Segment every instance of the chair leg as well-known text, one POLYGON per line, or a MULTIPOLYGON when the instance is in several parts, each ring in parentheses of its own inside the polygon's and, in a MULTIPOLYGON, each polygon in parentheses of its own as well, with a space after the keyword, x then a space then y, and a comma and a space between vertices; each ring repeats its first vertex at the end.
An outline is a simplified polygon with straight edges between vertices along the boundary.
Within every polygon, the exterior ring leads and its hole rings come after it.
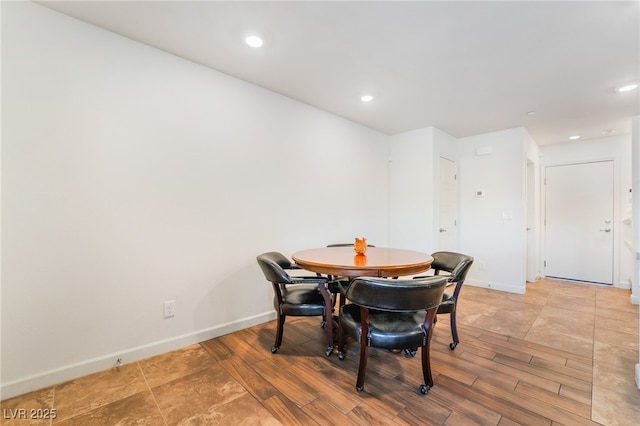
POLYGON ((420 386, 419 390, 421 394, 425 395, 434 384, 431 371, 430 360, 430 347, 436 319, 436 314, 437 308, 435 308, 427 311, 424 327, 426 334, 421 351, 422 351, 422 365, 424 384, 420 386))
POLYGON ((369 316, 368 311, 365 307, 360 307, 360 324, 361 328, 360 333, 360 352, 358 374, 356 385, 356 390, 360 393, 364 388, 364 383, 368 357, 367 350, 368 346, 367 337, 369 333, 369 316))
POLYGON ((276 338, 275 343, 271 350, 272 353, 276 353, 279 349, 282 343, 283 338, 283 334, 284 324, 286 319, 286 315, 278 313, 277 316, 277 323, 276 338))
POLYGON ((325 284, 318 284, 318 289, 322 296, 325 302, 324 318, 325 326, 325 331, 327 346, 325 353, 326 356, 330 356, 333 352, 333 314, 332 299, 325 284))
POLYGON ((433 380, 430 365, 430 347, 429 342, 424 346, 422 346, 422 361, 423 377, 425 384, 420 386, 420 394, 426 394, 433 385, 433 380))
POLYGON ((452 313, 451 311, 450 318, 451 330, 453 341, 449 346, 451 350, 455 349, 459 342, 456 323, 456 313, 455 309, 452 313))
POLYGON ((367 362, 368 356, 367 351, 366 338, 361 339, 360 346, 360 353, 359 366, 356 387, 356 391, 361 392, 364 388, 364 384, 366 372, 367 362))
MULTIPOLYGON (((343 329, 338 319, 338 357, 341 361, 345 359, 345 354, 344 349, 345 345, 344 338, 345 340, 343 329)), ((341 291, 335 296, 338 301, 338 318, 341 307, 345 305, 346 301, 345 293, 341 291)))
POLYGON ((338 355, 337 353, 338 359, 343 360, 345 359, 345 341, 344 330, 338 319, 338 355))

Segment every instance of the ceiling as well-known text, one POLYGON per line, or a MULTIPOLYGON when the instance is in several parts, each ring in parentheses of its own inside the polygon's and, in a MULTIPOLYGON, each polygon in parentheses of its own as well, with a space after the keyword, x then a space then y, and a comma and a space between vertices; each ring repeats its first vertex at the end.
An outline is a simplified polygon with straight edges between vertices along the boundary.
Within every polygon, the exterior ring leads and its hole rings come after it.
POLYGON ((631 116, 640 114, 640 90, 623 93, 615 92, 617 85, 640 80, 640 1, 585 1, 550 2, 537 1, 470 1, 351 2, 333 1, 303 2, 137 1, 46 1, 38 3, 79 19, 388 134, 396 134, 432 125, 457 138, 524 126, 539 145, 564 142, 574 134, 586 139, 631 132, 631 116), (247 34, 259 34, 265 41, 260 49, 248 47, 243 40, 247 34), (359 99, 365 93, 375 98, 366 104, 359 99))

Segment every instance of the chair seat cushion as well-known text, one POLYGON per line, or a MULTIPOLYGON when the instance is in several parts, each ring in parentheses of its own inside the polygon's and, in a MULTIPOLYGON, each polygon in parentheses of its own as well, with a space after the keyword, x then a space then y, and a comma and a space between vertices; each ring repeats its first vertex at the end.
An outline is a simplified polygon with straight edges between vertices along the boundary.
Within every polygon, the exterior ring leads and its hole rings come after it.
POLYGON ((318 289, 314 286, 301 285, 291 286, 291 284, 283 294, 283 301, 280 307, 281 314, 295 316, 306 316, 323 315, 325 310, 325 301, 318 289))
POLYGON ((456 307, 456 300, 451 297, 453 296, 445 292, 443 296, 443 299, 440 305, 439 305, 437 313, 440 314, 448 314, 454 312, 456 307))
MULTIPOLYGON (((426 314, 424 310, 413 312, 395 312, 381 311, 369 309, 369 321, 368 346, 372 346, 391 349, 398 348, 415 348, 423 345, 426 337, 425 333, 422 327, 426 314)), ((346 304, 340 308, 340 323, 346 334, 360 341, 362 332, 360 312, 360 307, 354 304, 346 304)))

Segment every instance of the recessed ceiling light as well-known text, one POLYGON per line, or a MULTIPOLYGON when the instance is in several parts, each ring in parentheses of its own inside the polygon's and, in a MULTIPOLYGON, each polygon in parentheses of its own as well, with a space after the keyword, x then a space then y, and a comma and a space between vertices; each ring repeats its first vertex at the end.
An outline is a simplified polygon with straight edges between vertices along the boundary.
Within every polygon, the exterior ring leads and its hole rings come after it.
POLYGON ((364 95, 361 97, 361 101, 364 102, 369 102, 373 100, 373 96, 369 95, 364 95))
POLYGON ((615 133, 615 129, 607 129, 602 132, 604 136, 605 135, 611 135, 615 133))
POLYGON ((581 136, 577 135, 572 135, 574 136, 570 136, 569 139, 571 140, 575 140, 580 139, 581 136))
POLYGON ((533 111, 528 111, 526 114, 531 116, 536 114, 536 111, 532 110, 533 111))
POLYGON ((638 88, 639 87, 639 83, 630 83, 617 87, 615 90, 618 92, 627 92, 638 88))
POLYGON ((262 46, 263 45, 263 41, 260 37, 256 36, 249 36, 245 38, 245 43, 251 47, 257 48, 262 46))

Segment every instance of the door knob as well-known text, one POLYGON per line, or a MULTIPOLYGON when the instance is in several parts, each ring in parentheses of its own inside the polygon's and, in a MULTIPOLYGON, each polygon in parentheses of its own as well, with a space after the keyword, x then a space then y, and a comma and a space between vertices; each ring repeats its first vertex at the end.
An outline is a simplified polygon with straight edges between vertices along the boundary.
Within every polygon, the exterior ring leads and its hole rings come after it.
POLYGON ((599 231, 610 232, 611 230, 611 228, 604 228, 606 229, 602 229, 599 231))
POLYGON ((440 228, 439 231, 440 233, 445 232, 448 230, 444 228, 440 228))

